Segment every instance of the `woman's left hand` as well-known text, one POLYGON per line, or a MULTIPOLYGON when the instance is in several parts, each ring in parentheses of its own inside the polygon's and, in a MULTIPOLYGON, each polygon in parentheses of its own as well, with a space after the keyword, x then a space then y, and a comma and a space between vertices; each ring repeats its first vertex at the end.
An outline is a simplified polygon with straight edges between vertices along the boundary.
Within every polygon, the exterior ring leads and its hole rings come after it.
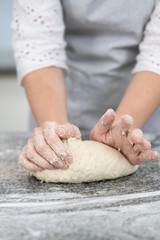
POLYGON ((143 138, 143 134, 141 130, 137 128, 133 128, 133 120, 131 116, 127 115, 122 116, 122 117, 118 123, 114 123, 115 118, 116 114, 115 113, 112 109, 108 109, 106 113, 102 116, 98 122, 94 127, 91 132, 90 137, 91 140, 94 140, 108 145, 116 149, 122 153, 128 160, 131 164, 135 165, 140 164, 147 160, 153 160, 157 158, 159 154, 156 152, 151 151, 151 146, 150 142, 149 142, 143 138))

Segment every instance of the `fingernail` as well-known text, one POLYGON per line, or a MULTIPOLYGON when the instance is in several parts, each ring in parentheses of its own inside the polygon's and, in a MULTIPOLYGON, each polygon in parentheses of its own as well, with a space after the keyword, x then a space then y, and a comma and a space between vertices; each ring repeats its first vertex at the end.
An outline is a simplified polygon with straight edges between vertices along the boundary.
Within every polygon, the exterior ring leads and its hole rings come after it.
POLYGON ((122 116, 122 120, 123 120, 125 124, 129 125, 133 125, 133 119, 130 115, 124 114, 126 115, 122 116))
POLYGON ((67 167, 69 166, 65 165, 61 168, 65 170, 69 168, 67 167))
POLYGON ((154 152, 154 155, 157 159, 159 155, 159 153, 158 152, 154 152))

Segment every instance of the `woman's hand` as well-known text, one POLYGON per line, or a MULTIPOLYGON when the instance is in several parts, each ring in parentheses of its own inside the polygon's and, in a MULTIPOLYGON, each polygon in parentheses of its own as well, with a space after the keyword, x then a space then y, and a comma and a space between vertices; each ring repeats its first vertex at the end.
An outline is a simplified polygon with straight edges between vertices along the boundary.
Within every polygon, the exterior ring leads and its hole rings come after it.
POLYGON ((67 169, 69 164, 73 161, 72 157, 69 151, 65 145, 63 144, 62 139, 67 139, 71 137, 74 137, 78 139, 81 139, 81 134, 79 130, 76 126, 73 125, 68 123, 64 124, 61 125, 54 122, 45 122, 42 126, 42 127, 35 128, 33 131, 33 136, 32 138, 28 140, 28 144, 24 147, 22 152, 19 158, 19 164, 27 169, 27 170, 32 171, 40 171, 46 169, 50 169, 48 170, 60 168, 63 169, 67 169))
POLYGON ((151 151, 151 144, 147 140, 143 139, 143 134, 141 130, 136 128, 135 129, 132 127, 133 123, 133 121, 132 117, 128 115, 124 115, 117 124, 114 124, 115 117, 115 113, 112 109, 108 109, 108 111, 102 116, 98 122, 94 127, 91 132, 90 137, 91 140, 94 140, 108 145, 114 148, 123 153, 123 155, 127 158, 130 163, 134 165, 143 163, 145 161, 150 159, 153 160, 157 158, 158 156, 158 152, 155 152, 151 151))

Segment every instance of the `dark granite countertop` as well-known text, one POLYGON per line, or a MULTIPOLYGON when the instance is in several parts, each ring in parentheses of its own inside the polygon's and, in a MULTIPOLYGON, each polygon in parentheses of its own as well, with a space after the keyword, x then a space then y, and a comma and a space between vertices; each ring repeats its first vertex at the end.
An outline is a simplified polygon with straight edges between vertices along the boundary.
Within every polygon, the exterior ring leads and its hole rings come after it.
MULTIPOLYGON (((63 184, 41 183, 33 177, 29 176, 26 171, 18 166, 17 160, 22 148, 26 143, 30 133, 0 133, 0 239, 5 240, 54 239, 59 240, 64 239, 68 240, 103 239, 120 240, 118 239, 136 240, 134 239, 147 240, 160 239, 160 158, 156 160, 147 162, 140 166, 137 172, 132 175, 114 180, 79 184, 63 184)), ((152 135, 150 134, 146 136, 152 143, 153 149, 160 152, 160 135, 152 135)))

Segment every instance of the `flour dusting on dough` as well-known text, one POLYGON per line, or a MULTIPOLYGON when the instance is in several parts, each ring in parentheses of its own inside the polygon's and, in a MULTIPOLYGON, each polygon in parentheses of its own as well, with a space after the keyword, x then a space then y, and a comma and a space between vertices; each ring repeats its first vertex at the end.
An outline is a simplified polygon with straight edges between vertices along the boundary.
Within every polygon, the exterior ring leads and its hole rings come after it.
POLYGON ((32 174, 38 179, 42 181, 49 182, 55 182, 74 183, 89 182, 102 180, 109 179, 114 179, 131 174, 137 170, 138 166, 131 165, 125 157, 118 151, 102 143, 97 142, 89 140, 85 141, 78 140, 74 138, 71 138, 63 142, 67 146, 73 157, 73 161, 67 170, 55 169, 57 170, 46 170, 39 172, 32 172, 32 174))

